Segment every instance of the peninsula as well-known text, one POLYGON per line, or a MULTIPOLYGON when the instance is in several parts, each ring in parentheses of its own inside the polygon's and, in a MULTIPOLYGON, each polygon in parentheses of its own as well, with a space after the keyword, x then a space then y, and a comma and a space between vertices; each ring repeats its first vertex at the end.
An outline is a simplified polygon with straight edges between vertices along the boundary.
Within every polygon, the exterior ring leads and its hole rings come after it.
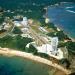
MULTIPOLYGON (((23 0, 23 3, 22 0, 13 0, 13 2, 9 1, 6 1, 5 4, 8 4, 6 7, 1 4, 2 6, 0 8, 0 41, 0 55, 5 55, 3 56, 11 57, 16 56, 21 57, 23 58, 32 60, 36 62, 39 62, 48 66, 50 66, 58 70, 63 72, 64 74, 68 75, 74 72, 75 72, 75 42, 66 34, 60 29, 59 28, 55 26, 55 24, 51 22, 49 18, 47 16, 47 6, 51 6, 55 5, 57 7, 62 3, 59 1, 51 1, 51 3, 50 4, 50 0, 36 0, 38 1, 32 0, 23 0)), ((4 3, 2 0, 0 3, 4 3)))

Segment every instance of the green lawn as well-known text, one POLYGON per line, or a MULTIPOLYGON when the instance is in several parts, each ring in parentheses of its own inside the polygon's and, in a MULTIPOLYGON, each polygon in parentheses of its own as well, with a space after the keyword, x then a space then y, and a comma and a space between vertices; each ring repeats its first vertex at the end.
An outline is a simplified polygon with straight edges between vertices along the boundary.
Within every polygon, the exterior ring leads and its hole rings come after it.
POLYGON ((25 50, 25 46, 30 42, 32 42, 32 39, 30 38, 26 38, 22 37, 19 35, 13 37, 11 36, 6 36, 2 38, 0 38, 0 45, 1 47, 5 47, 13 49, 23 50, 24 51, 25 50))

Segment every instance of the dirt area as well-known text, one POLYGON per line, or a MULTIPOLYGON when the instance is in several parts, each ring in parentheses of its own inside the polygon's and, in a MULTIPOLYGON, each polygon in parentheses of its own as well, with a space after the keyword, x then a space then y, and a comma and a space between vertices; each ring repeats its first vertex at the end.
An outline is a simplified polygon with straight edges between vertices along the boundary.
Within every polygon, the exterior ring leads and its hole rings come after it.
POLYGON ((46 26, 47 27, 43 27, 49 32, 54 32, 54 29, 53 28, 49 28, 46 26))
POLYGON ((55 70, 57 71, 53 74, 56 75, 67 75, 65 73, 59 70, 55 70))
POLYGON ((70 60, 68 61, 72 61, 69 63, 71 63, 70 67, 72 72, 75 72, 75 55, 74 55, 71 53, 70 52, 68 59, 70 60))
POLYGON ((39 31, 39 26, 34 25, 30 27, 38 33, 41 33, 40 29, 39 31))

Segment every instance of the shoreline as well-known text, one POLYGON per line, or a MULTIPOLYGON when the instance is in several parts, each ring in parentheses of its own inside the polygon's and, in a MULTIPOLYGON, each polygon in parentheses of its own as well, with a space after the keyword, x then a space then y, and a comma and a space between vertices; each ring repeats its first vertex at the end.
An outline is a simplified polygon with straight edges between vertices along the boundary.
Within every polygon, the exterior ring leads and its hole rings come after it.
POLYGON ((61 28, 63 27, 60 27, 55 24, 53 25, 61 31, 63 31, 63 33, 68 36, 68 38, 72 40, 74 42, 75 42, 75 38, 74 38, 67 34, 68 33, 64 31, 65 30, 61 28))
POLYGON ((45 64, 49 66, 57 69, 65 73, 66 74, 70 74, 72 72, 69 70, 64 68, 58 64, 54 63, 53 62, 48 60, 44 58, 42 58, 38 56, 36 56, 32 54, 24 52, 11 49, 7 48, 0 48, 0 54, 5 55, 10 57, 13 56, 18 56, 32 60, 37 62, 45 64))
POLYGON ((75 38, 74 38, 67 34, 67 32, 63 31, 65 30, 60 27, 54 24, 55 27, 59 29, 60 29, 61 32, 62 30, 64 34, 67 35, 68 38, 71 39, 72 42, 75 42, 75 38))
MULTIPOLYGON (((58 25, 53 23, 55 22, 52 22, 57 29, 61 29, 59 30, 62 31, 65 33, 64 34, 68 36, 68 38, 72 40, 74 42, 75 42, 75 38, 74 38, 67 34, 67 32, 65 32, 64 31, 65 30, 61 28, 63 27, 56 26, 58 25)), ((50 21, 50 19, 48 16, 48 15, 47 11, 48 13, 48 8, 52 6, 51 5, 49 6, 44 7, 46 8, 46 12, 44 16, 46 20, 47 17, 50 21)))

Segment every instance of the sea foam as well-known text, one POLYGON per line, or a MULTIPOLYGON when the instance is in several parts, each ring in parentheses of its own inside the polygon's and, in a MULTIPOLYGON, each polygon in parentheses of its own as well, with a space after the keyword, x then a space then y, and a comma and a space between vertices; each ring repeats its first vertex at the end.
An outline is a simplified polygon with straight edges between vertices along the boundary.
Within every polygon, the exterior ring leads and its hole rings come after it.
POLYGON ((75 11, 67 10, 66 11, 73 13, 75 13, 75 11))

